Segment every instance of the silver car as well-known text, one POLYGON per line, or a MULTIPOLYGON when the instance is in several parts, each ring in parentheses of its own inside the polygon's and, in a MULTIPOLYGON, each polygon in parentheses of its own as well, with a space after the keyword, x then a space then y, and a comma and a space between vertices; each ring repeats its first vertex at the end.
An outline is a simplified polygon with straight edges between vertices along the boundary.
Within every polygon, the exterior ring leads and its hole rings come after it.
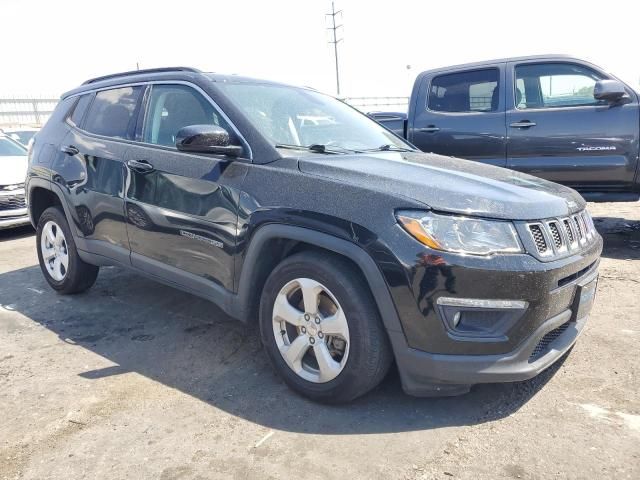
POLYGON ((29 224, 29 219, 26 206, 24 185, 28 164, 27 149, 21 144, 5 135, 0 133, 0 229, 9 228, 29 224))
POLYGON ((20 143, 28 148, 33 140, 36 134, 39 130, 39 128, 29 127, 14 127, 10 128, 2 128, 0 133, 3 133, 12 139, 20 143))

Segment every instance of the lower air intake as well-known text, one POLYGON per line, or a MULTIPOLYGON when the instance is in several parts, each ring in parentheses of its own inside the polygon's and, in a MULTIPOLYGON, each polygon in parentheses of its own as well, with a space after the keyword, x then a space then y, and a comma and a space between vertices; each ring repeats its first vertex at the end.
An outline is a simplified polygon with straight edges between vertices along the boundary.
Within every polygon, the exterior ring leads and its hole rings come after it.
POLYGON ((549 350, 549 346, 563 333, 567 330, 571 322, 569 321, 552 330, 542 337, 542 338, 536 346, 529 358, 529 363, 532 363, 536 361, 546 354, 549 350))

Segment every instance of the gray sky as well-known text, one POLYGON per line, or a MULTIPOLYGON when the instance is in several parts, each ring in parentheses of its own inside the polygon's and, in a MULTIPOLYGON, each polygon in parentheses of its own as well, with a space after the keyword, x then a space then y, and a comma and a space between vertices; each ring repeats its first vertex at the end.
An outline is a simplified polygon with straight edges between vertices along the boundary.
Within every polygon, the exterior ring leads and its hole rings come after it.
MULTIPOLYGON (((324 14, 330 10, 330 0, 217 1, 111 0, 0 0, 2 60, 0 95, 58 95, 89 77, 118 71, 135 69, 137 61, 141 68, 177 65, 195 66, 207 71, 243 74, 310 86, 335 95, 334 63, 324 14)), ((542 53, 568 53, 598 64, 638 89, 640 65, 633 54, 638 44, 637 23, 640 18, 640 2, 610 0, 606 2, 543 0, 528 2, 472 1, 452 0, 437 2, 400 0, 386 1, 338 0, 335 7, 344 10, 340 55, 343 96, 407 96, 416 73, 428 68, 491 58, 542 53)))

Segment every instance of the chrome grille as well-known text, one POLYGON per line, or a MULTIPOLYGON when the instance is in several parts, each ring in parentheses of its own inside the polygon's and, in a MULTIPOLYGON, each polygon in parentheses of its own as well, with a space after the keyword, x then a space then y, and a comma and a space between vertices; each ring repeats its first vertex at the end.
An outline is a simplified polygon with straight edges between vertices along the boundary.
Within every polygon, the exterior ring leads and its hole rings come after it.
POLYGON ((548 224, 551 232, 552 240, 553 238, 554 245, 557 250, 561 249, 563 245, 563 239, 561 235, 558 226, 559 225, 555 222, 551 222, 548 224))
POLYGON ((593 233, 594 227, 590 216, 584 212, 580 213, 580 217, 582 221, 585 233, 587 240, 591 240, 592 237, 594 233, 594 231, 593 233))
POLYGON ((26 208, 25 197, 22 193, 18 195, 0 195, 0 210, 8 210, 21 209, 26 208))
POLYGON ((528 226, 533 238, 537 249, 540 254, 546 254, 549 250, 549 246, 548 246, 544 235, 542 229, 541 225, 537 224, 532 224, 528 226))
POLYGON ((569 242, 571 245, 575 243, 575 239, 573 229, 570 223, 570 219, 564 219, 563 222, 565 228, 565 232, 569 242))
POLYGON ((5 191, 9 192, 10 191, 14 191, 19 189, 23 189, 25 185, 24 183, 20 183, 18 184, 0 185, 0 191, 5 191))
POLYGON ((584 233, 583 228, 578 215, 576 215, 572 217, 572 218, 576 227, 578 241, 583 242, 584 240, 584 233))
POLYGON ((529 245, 536 247, 533 253, 540 257, 553 258, 576 252, 588 246, 597 238, 595 226, 588 212, 585 210, 569 217, 549 219, 527 223, 526 228, 530 237, 529 245))

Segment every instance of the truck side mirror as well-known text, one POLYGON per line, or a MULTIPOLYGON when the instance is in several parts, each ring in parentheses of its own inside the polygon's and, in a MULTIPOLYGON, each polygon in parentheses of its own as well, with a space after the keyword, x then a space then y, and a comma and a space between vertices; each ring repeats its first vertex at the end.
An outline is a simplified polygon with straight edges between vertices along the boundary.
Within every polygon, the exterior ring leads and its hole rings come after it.
POLYGON ((176 135, 176 147, 179 151, 195 153, 205 153, 226 155, 232 157, 237 157, 241 156, 243 152, 243 148, 238 145, 231 145, 229 133, 224 128, 213 125, 192 125, 181 128, 176 135))
POLYGON ((597 100, 603 100, 613 104, 623 99, 628 98, 628 94, 623 84, 617 80, 600 80, 595 83, 593 96, 597 100))

